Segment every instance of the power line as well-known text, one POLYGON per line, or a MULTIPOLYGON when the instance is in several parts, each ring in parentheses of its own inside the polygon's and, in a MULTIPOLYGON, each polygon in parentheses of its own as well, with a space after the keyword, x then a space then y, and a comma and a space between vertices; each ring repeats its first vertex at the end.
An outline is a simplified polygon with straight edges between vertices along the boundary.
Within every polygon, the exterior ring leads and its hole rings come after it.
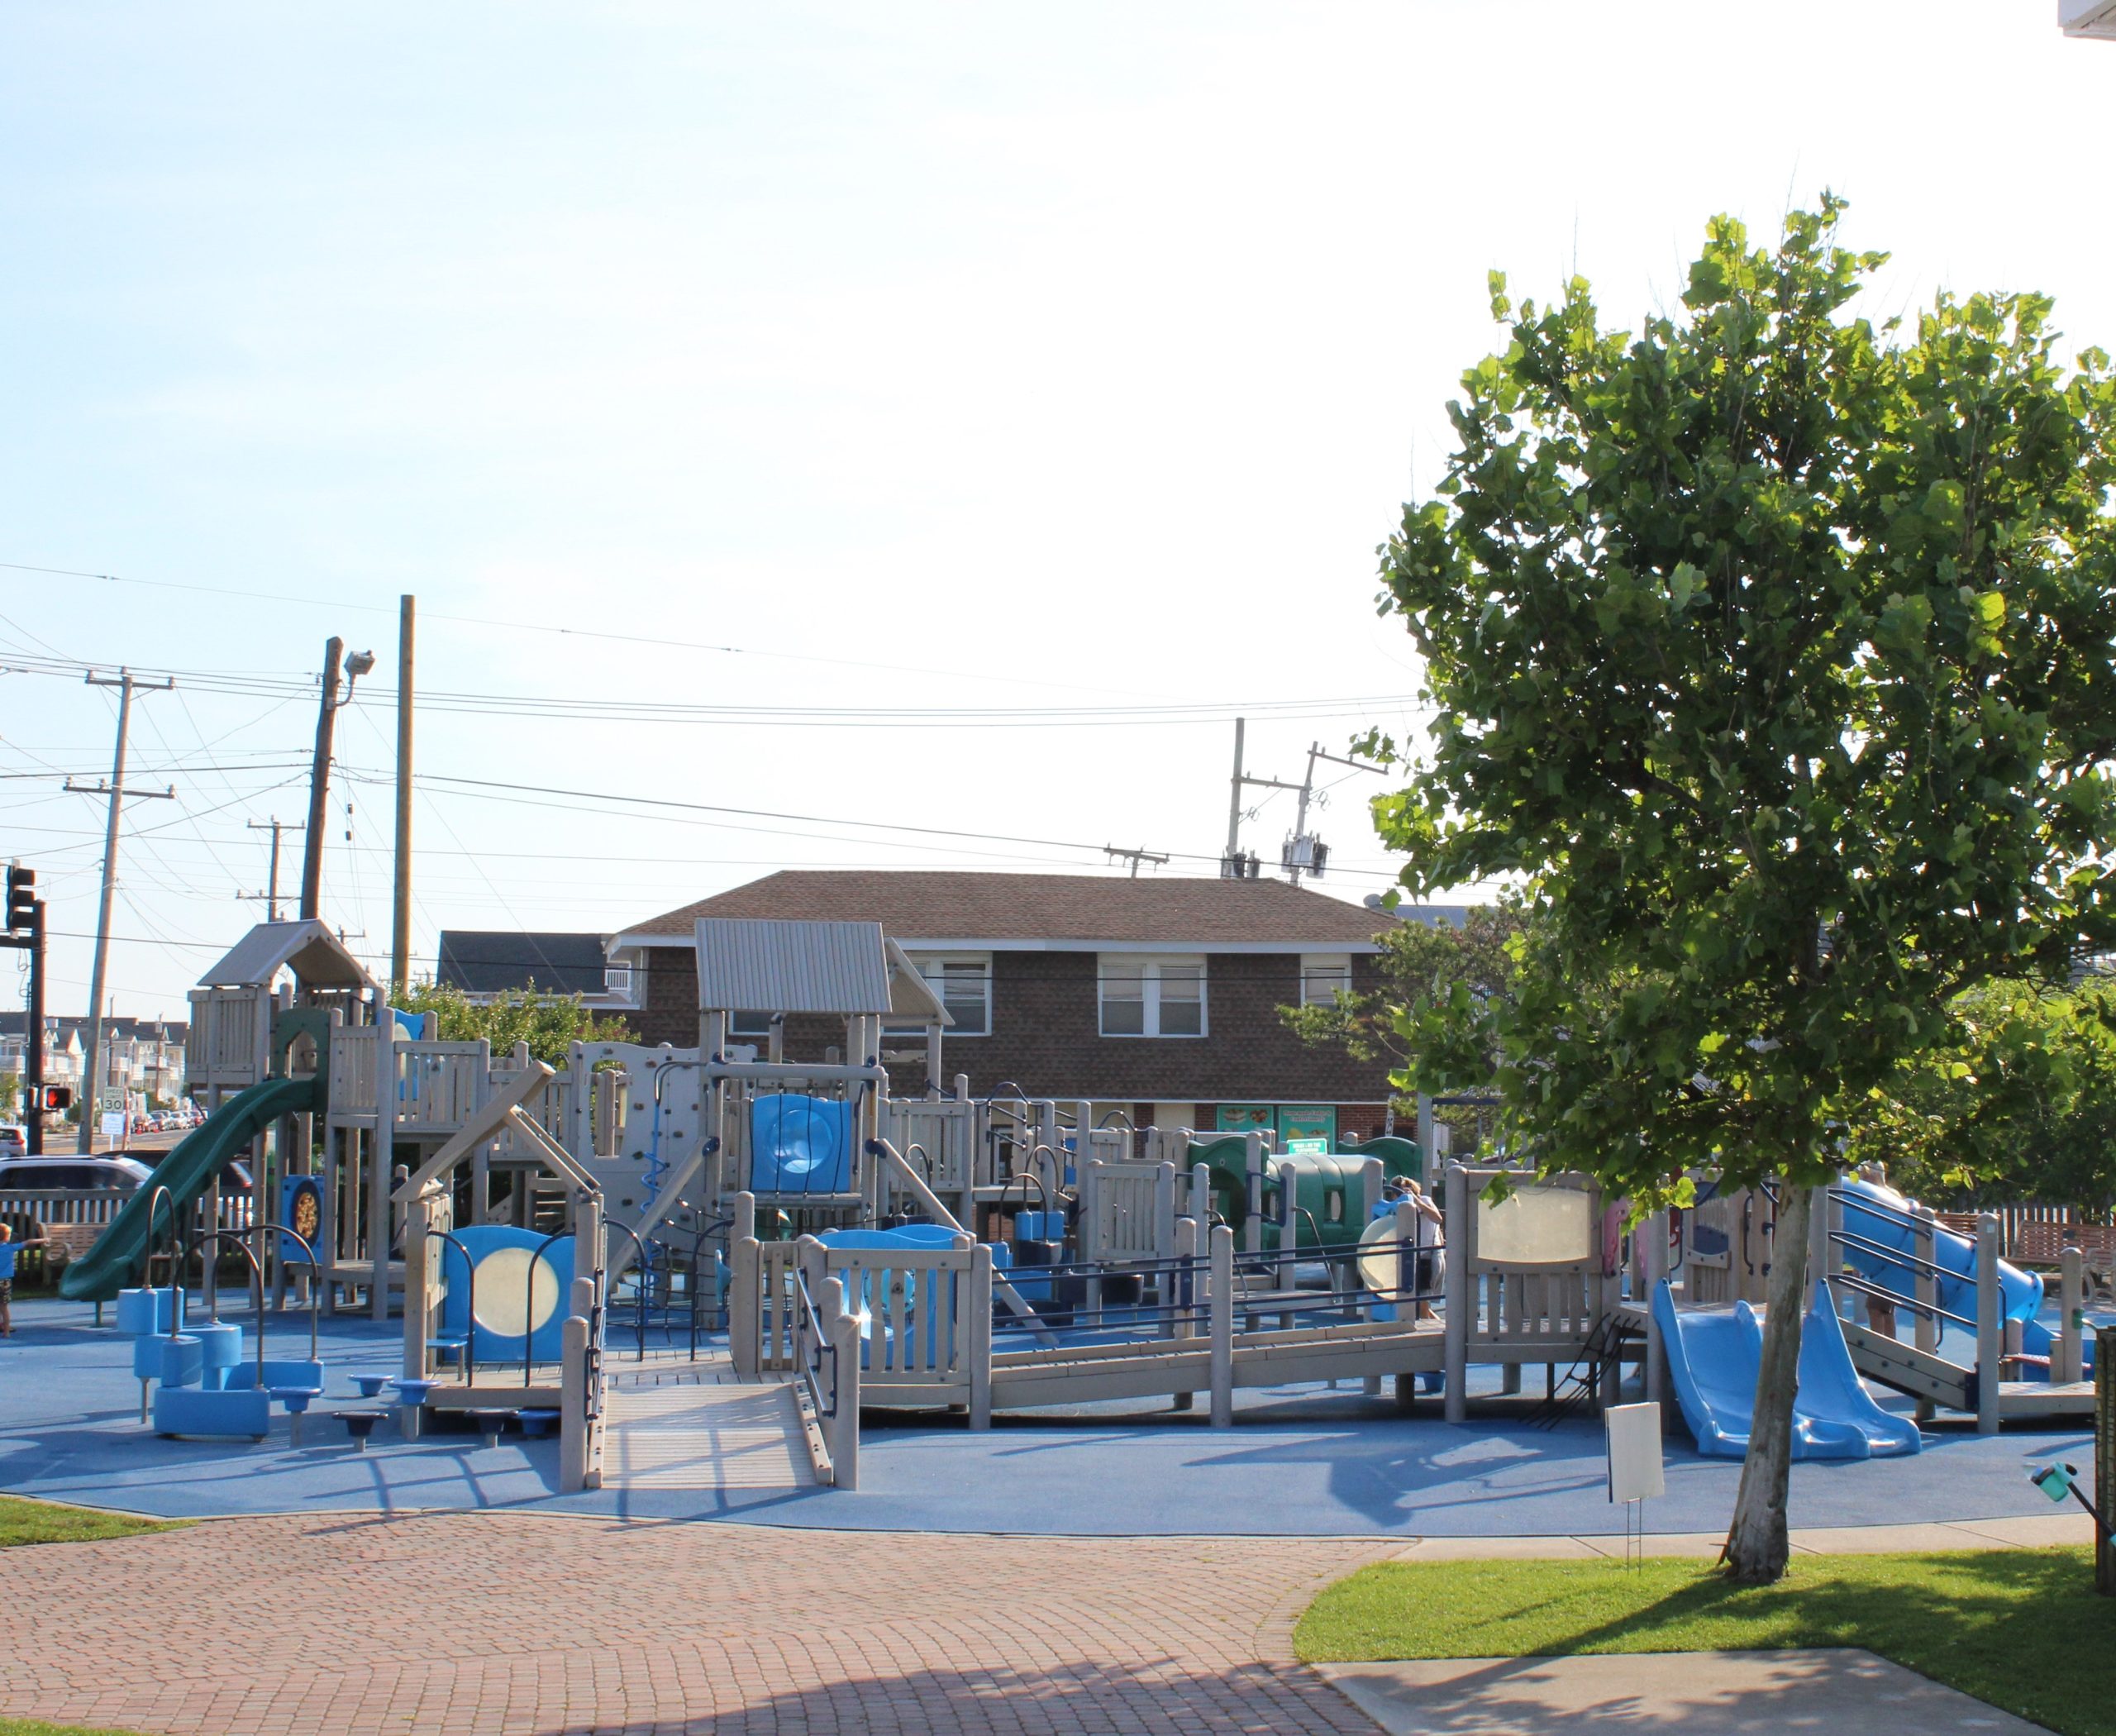
MULTIPOLYGON (((1127 690, 978 672, 786 652, 507 619, 422 611, 423 619, 627 644, 878 670, 1080 691, 1122 692, 1127 690)), ((393 608, 276 594, 135 578, 113 574, 0 561, 0 569, 95 579, 107 583, 231 598, 293 607, 327 608, 334 611, 395 614, 393 608)))
MULTIPOLYGON (((1379 707, 1399 711, 1424 711, 1396 694, 1332 695, 1254 700, 1237 699, 1099 706, 779 706, 752 703, 717 704, 678 701, 599 699, 579 696, 428 689, 422 690, 416 703, 422 712, 469 715, 731 726, 766 725, 785 727, 1055 727, 1199 724, 1227 721, 1243 712, 1286 722, 1365 717, 1379 707)), ((316 690, 313 678, 260 675, 253 671, 172 669, 154 670, 205 693, 303 698, 316 690)), ((0 668, 28 675, 73 679, 90 665, 64 659, 18 658, 0 668)), ((394 689, 371 684, 363 690, 379 701, 394 701, 394 689)))

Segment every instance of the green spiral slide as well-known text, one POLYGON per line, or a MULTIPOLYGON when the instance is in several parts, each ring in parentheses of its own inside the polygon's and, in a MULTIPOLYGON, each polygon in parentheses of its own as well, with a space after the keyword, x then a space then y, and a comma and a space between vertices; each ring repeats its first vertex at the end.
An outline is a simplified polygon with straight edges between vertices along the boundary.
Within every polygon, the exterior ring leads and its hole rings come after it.
MULTIPOLYGON (((298 1079, 270 1076, 227 1101, 172 1149, 155 1169, 153 1182, 141 1186, 84 1257, 69 1263, 60 1277, 60 1295, 76 1300, 104 1301, 114 1299, 122 1287, 137 1281, 140 1258, 147 1243, 150 1213, 164 1227, 169 1220, 166 1209, 152 1204, 165 1188, 181 1214, 207 1189, 225 1164, 239 1156, 262 1129, 279 1116, 322 1109, 322 1075, 298 1079)), ((261 1220, 271 1214, 262 1197, 256 1201, 261 1220)))

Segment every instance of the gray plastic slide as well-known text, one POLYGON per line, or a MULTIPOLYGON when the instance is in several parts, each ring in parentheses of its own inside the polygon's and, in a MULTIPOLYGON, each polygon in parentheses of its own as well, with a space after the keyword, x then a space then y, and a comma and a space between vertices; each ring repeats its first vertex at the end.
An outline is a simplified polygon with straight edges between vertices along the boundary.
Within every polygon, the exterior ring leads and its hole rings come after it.
MULTIPOLYGON (((1676 1308, 1666 1281, 1656 1285, 1652 1303, 1681 1409, 1701 1453, 1738 1457, 1746 1454, 1751 1430, 1762 1335, 1761 1315, 1745 1301, 1726 1307, 1676 1308)), ((1864 1388, 1851 1361, 1837 1314, 1825 1305, 1811 1308, 1803 1324, 1791 1453, 1794 1459, 1861 1459, 1920 1452, 1923 1440, 1912 1421, 1881 1408, 1864 1388)))

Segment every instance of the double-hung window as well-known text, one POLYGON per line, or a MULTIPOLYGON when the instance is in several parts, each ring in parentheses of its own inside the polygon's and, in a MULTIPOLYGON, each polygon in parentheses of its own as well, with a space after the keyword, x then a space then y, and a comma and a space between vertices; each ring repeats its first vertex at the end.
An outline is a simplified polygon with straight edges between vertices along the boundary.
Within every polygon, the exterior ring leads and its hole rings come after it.
POLYGON ((1100 1032, 1104 1037, 1201 1037, 1207 1034, 1206 961, 1202 956, 1158 956, 1105 953, 1099 959, 1100 1032))
MULTIPOLYGON (((911 954, 912 962, 942 1003, 954 1023, 947 1034, 951 1037, 982 1037, 992 1033, 992 961, 990 953, 911 954)), ((916 1022, 892 1022, 888 1028, 891 1035, 916 1034, 924 1028, 916 1022)))
POLYGON ((1303 954, 1300 958, 1301 975, 1300 1004, 1304 1006, 1332 1006, 1339 993, 1349 994, 1351 990, 1351 964, 1349 954, 1303 954))

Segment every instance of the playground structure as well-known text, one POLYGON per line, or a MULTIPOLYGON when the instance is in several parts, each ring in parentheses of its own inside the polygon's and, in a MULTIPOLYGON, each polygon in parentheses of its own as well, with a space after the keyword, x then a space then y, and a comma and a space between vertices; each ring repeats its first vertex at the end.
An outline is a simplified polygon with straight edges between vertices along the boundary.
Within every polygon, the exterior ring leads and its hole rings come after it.
MULTIPOLYGON (((722 1325, 736 1381, 792 1387, 818 1473, 856 1486, 860 1410, 956 1410, 981 1428, 998 1412, 1161 1399, 1229 1424, 1237 1390, 1351 1381, 1407 1407, 1438 1390, 1451 1422, 1467 1416, 1473 1370, 1494 1367, 1508 1395, 1541 1363, 1547 1414, 1610 1398, 1632 1368, 1713 1453, 1745 1445, 1775 1214, 1771 1189, 1703 1195, 1677 1225, 1650 1218, 1624 1243, 1622 1208, 1585 1178, 1450 1164, 1433 1176, 1416 1142, 1386 1137, 1346 1150, 1274 1151, 1268 1136, 1145 1127, 1010 1085, 977 1099, 965 1080, 898 1098, 879 1061, 884 1029, 923 1028, 929 1075, 938 1075, 948 1013, 931 988, 875 924, 698 922, 699 1045, 576 1044, 562 1068, 412 1030, 319 923, 260 924, 193 994, 195 1074, 214 1111, 164 1162, 156 1202, 133 1200, 67 1276, 67 1294, 91 1299, 146 1290, 157 1223, 171 1236, 170 1292, 198 1249, 223 1245, 208 1195, 231 1157, 249 1152, 274 1233, 246 1247, 256 1285, 322 1309, 403 1313, 399 1414, 408 1435, 437 1411, 558 1420, 565 1486, 592 1486, 604 1467, 604 1347, 613 1309, 628 1298, 643 1359, 649 1319, 686 1323, 690 1348, 722 1325), (778 1009, 762 1052, 729 1038, 736 1009, 778 1009)), ((1997 1258, 1995 1219, 1967 1238, 1887 1190, 1849 1182, 1820 1195, 1796 1440, 1804 1456, 1838 1457, 1917 1451, 1918 1431, 1867 1395, 1862 1376, 1908 1392, 1927 1415, 2064 1415, 2088 1408, 2080 1254, 2061 1259, 2061 1323, 2042 1324, 2042 1280, 1997 1258)), ((173 1424, 235 1403, 180 1395, 241 1359, 212 1340, 194 1382, 189 1351, 141 1350, 173 1424)))
MULTIPOLYGON (((1917 1450, 1917 1435, 1874 1405, 1858 1383, 1867 1380, 1912 1397, 1921 1423, 1945 1414, 1972 1418, 1980 1433, 1995 1433, 2005 1419, 2079 1416, 2093 1412, 2091 1337, 2085 1323, 2089 1268, 2079 1246, 2055 1246, 2059 1321, 2054 1329, 2040 1318, 2047 1294, 2044 1276, 2000 1258, 2001 1221, 1996 1214, 1977 1214, 1966 1235, 1933 1211, 1874 1181, 1846 1178, 1817 1190, 1810 1215, 1811 1248, 1795 1441, 1802 1456, 1847 1457, 1917 1450)), ((1646 1338, 1648 1396, 1675 1398, 1703 1451, 1743 1451, 1776 1213, 1775 1188, 1718 1191, 1709 1176, 1700 1178, 1700 1203, 1672 1227, 1666 1214, 1647 1219, 1636 1235, 1627 1326, 1646 1338)))

